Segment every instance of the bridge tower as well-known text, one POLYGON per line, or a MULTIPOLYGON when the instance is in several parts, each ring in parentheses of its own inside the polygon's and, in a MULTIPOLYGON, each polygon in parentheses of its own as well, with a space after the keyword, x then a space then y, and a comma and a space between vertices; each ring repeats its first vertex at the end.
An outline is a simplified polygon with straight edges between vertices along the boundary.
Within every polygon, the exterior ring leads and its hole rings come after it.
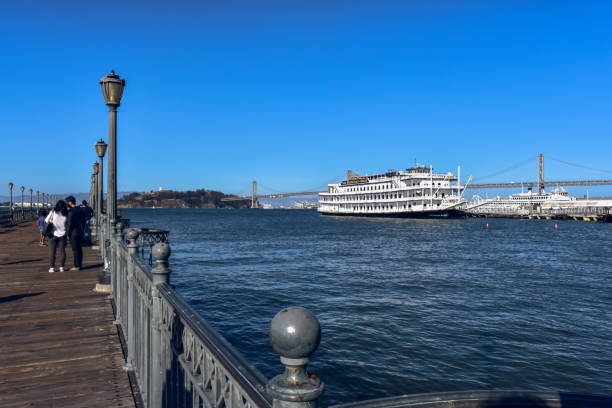
POLYGON ((252 197, 251 208, 258 208, 257 193, 257 181, 253 181, 252 184, 252 197))
POLYGON ((543 174, 544 170, 544 156, 541 152, 538 155, 538 168, 537 189, 537 193, 539 194, 543 194, 544 190, 544 178, 543 174))

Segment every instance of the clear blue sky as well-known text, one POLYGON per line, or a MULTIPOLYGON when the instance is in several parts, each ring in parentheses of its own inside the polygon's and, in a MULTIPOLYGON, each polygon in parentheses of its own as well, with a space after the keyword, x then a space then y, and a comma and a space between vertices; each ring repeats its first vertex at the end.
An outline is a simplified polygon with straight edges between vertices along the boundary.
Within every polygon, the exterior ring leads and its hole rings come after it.
MULTIPOLYGON (((536 153, 611 171, 610 148, 612 125, 612 3, 604 1, 396 1, 361 1, 193 2, 13 1, 2 4, 0 39, 2 85, 0 172, 3 187, 10 181, 49 192, 88 191, 96 139, 107 139, 108 113, 97 81, 113 68, 127 83, 119 113, 119 191, 206 188, 242 193, 253 179, 278 190, 293 191, 321 186, 342 176, 346 169, 367 173, 408 167, 415 161, 432 163, 437 170, 454 172, 461 163, 463 176, 485 176, 531 157, 533 162, 485 181, 533 180, 536 176, 536 153)), ((577 169, 546 160, 546 179, 612 178, 612 174, 577 169)))

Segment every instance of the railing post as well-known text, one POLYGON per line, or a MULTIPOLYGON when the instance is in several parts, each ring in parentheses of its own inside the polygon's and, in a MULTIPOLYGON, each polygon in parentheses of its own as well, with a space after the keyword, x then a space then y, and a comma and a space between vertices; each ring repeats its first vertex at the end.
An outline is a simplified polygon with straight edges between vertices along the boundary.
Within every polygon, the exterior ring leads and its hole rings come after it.
POLYGON ((281 363, 285 365, 285 370, 283 374, 278 375, 268 382, 266 389, 267 393, 273 397, 273 408, 317 408, 317 400, 324 390, 324 384, 317 376, 308 374, 306 369, 309 359, 320 343, 321 329, 317 318, 309 311, 302 307, 291 307, 282 310, 274 317, 270 325, 270 342, 274 350, 280 354, 281 363))
POLYGON ((157 285, 164 283, 169 284, 169 279, 171 270, 168 267, 168 259, 171 253, 170 246, 166 243, 158 243, 152 247, 152 254, 156 261, 156 267, 151 271, 153 279, 152 292, 153 306, 151 346, 151 392, 148 398, 149 408, 160 408, 163 404, 163 398, 165 383, 165 365, 162 359, 163 352, 162 347, 162 319, 163 321, 161 300, 157 285))
POLYGON ((113 247, 113 256, 111 259, 112 276, 111 295, 115 301, 116 309, 116 318, 114 323, 120 325, 122 324, 121 319, 121 271, 120 265, 121 261, 120 259, 121 255, 120 249, 120 245, 123 238, 123 223, 119 220, 116 221, 114 230, 113 247))
POLYGON ((137 239, 139 235, 139 230, 134 228, 127 229, 126 237, 129 241, 128 248, 127 277, 128 291, 127 289, 128 299, 128 314, 127 331, 124 330, 127 340, 128 345, 127 362, 123 369, 130 370, 135 370, 135 365, 134 361, 136 343, 135 322, 135 297, 133 280, 135 265, 134 258, 138 256, 138 248, 137 239))

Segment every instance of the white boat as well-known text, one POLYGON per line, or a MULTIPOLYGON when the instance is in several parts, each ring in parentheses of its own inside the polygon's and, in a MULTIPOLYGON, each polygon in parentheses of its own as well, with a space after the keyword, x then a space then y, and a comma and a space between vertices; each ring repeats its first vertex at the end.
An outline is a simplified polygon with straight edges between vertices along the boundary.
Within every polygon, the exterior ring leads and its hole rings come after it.
POLYGON ((570 197, 568 192, 561 187, 554 190, 548 193, 543 189, 539 192, 534 192, 530 187, 527 192, 523 192, 505 197, 498 196, 490 199, 483 199, 477 195, 473 196, 467 207, 467 211, 471 213, 487 215, 488 214, 504 214, 527 215, 542 208, 555 208, 566 207, 576 201, 576 197, 570 197))
POLYGON ((321 214, 329 215, 405 217, 450 217, 462 215, 467 203, 463 195, 465 187, 460 184, 459 177, 455 177, 452 173, 433 173, 433 166, 415 165, 415 167, 401 171, 389 170, 384 173, 362 176, 348 171, 346 180, 336 184, 329 184, 327 192, 319 193, 318 202, 318 210, 321 214))

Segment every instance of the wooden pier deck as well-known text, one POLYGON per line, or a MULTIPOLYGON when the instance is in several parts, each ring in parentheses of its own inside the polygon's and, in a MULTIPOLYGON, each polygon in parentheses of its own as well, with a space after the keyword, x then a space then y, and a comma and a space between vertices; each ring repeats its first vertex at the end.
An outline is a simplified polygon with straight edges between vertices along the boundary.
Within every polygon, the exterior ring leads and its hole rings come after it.
MULTIPOLYGON (((122 370, 124 359, 110 301, 107 296, 93 292, 102 265, 98 253, 89 247, 84 248, 84 268, 80 271, 56 272, 48 273, 48 247, 38 247, 38 231, 32 220, 12 227, 0 227, 0 407, 134 407, 135 402, 127 373, 122 370)), ((72 266, 72 252, 68 244, 66 266, 72 266)))

